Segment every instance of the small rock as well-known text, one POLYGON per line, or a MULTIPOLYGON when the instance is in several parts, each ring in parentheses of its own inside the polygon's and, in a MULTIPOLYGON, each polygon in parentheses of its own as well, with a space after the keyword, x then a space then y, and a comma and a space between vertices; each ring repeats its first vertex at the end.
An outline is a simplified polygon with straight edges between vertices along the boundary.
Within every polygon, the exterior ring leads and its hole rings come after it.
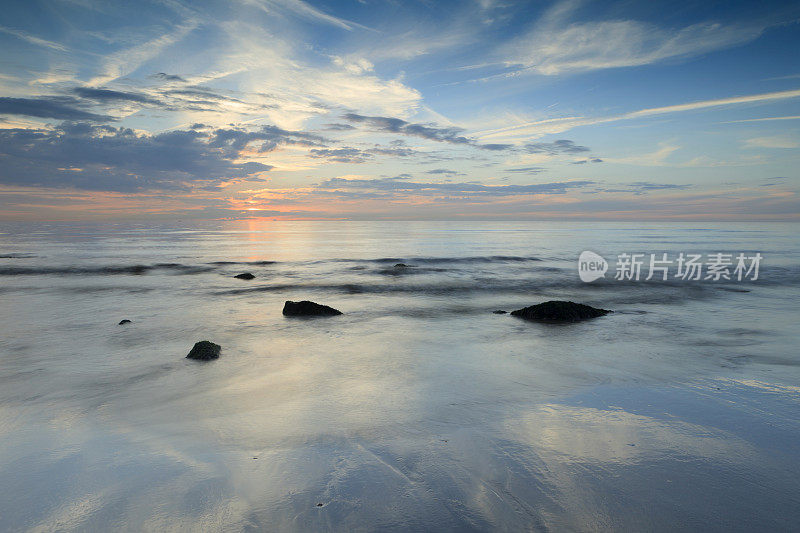
POLYGON ((511 315, 530 320, 534 320, 548 322, 574 322, 603 316, 613 311, 596 308, 583 304, 567 301, 548 301, 543 303, 517 310, 511 312, 511 315))
POLYGON ((403 263, 398 263, 394 265, 394 268, 408 268, 408 265, 403 263))
POLYGON ((247 273, 243 273, 233 276, 237 279, 250 280, 254 279, 255 277, 252 273, 246 272, 247 273))
POLYGON ((503 310, 497 310, 493 311, 493 314, 507 314, 507 311, 503 310))
POLYGON ((205 340, 196 343, 186 358, 205 361, 213 360, 219 358, 221 346, 212 342, 205 340))
POLYGON ((132 321, 128 319, 123 319, 117 324, 119 325, 123 325, 127 324, 132 323, 132 321))
POLYGON ((282 313, 286 316, 328 316, 341 315, 343 312, 328 306, 309 301, 302 301, 296 302, 290 301, 286 301, 282 313))

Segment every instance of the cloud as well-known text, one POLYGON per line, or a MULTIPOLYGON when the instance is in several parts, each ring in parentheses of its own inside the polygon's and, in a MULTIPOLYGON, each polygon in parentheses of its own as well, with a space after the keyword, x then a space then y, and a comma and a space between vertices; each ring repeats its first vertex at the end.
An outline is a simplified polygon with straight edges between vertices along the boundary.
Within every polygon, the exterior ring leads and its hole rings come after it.
POLYGON ((97 114, 78 108, 79 103, 75 98, 55 96, 45 96, 36 98, 22 98, 0 97, 0 114, 19 115, 33 117, 77 121, 92 121, 97 122, 113 120, 111 116, 97 114))
POLYGON ((501 151, 513 149, 514 145, 512 144, 493 143, 483 144, 477 144, 476 142, 475 146, 481 149, 492 151, 501 151))
POLYGON ((642 181, 620 184, 614 187, 598 187, 592 190, 583 192, 588 194, 603 193, 632 193, 637 196, 641 196, 653 191, 674 191, 690 189, 693 186, 689 184, 672 184, 658 183, 642 181))
POLYGON ((428 140, 459 145, 471 146, 481 149, 492 151, 510 150, 514 146, 510 144, 479 144, 473 139, 463 135, 464 129, 457 127, 440 127, 434 124, 411 123, 401 118, 381 116, 367 116, 354 113, 346 113, 343 118, 351 122, 364 124, 376 131, 418 137, 428 140))
POLYGON ((242 116, 256 116, 261 115, 268 110, 278 109, 278 105, 274 103, 265 103, 266 96, 257 94, 245 94, 238 98, 207 87, 195 85, 186 85, 179 87, 172 85, 168 88, 155 91, 163 105, 174 111, 191 111, 221 113, 226 115, 232 112, 242 116))
POLYGON ((667 106, 645 109, 625 114, 620 117, 628 119, 678 112, 688 111, 714 107, 726 106, 739 104, 758 103, 800 97, 800 89, 782 91, 717 99, 667 106))
POLYGON ((130 129, 84 123, 65 123, 54 129, 0 129, 0 183, 7 185, 21 185, 51 187, 67 187, 92 190, 129 192, 153 189, 184 189, 200 186, 213 186, 227 179, 248 177, 271 169, 269 165, 257 162, 233 162, 240 154, 228 146, 220 147, 211 142, 217 137, 190 130, 153 134, 137 133, 130 129))
POLYGON ((617 115, 601 117, 570 117, 547 119, 530 122, 525 122, 511 126, 480 132, 476 135, 481 139, 491 139, 495 138, 510 139, 528 138, 537 135, 561 133, 577 127, 601 124, 624 120, 629 120, 653 116, 727 106, 747 104, 758 104, 800 97, 800 89, 791 90, 715 99, 644 109, 617 115))
POLYGON ((385 132, 420 137, 425 139, 456 144, 471 144, 473 141, 461 135, 464 130, 460 128, 451 127, 441 128, 434 125, 429 125, 410 123, 402 119, 393 117, 373 116, 366 116, 353 113, 347 113, 343 118, 351 122, 362 123, 375 130, 385 132))
POLYGON ((534 174, 544 172, 546 169, 542 167, 535 167, 531 166, 529 167, 519 167, 506 169, 503 171, 508 172, 519 173, 534 174))
POLYGON ((562 73, 646 65, 672 58, 687 58, 755 40, 766 28, 759 24, 727 25, 716 22, 707 22, 681 27, 664 28, 644 22, 630 19, 575 21, 583 1, 569 0, 557 3, 533 26, 525 34, 503 47, 502 51, 508 63, 518 64, 544 75, 557 75, 562 73))
POLYGON ((188 81, 179 75, 169 74, 162 72, 151 74, 150 78, 158 79, 169 82, 185 82, 188 81))
POLYGON ((617 158, 606 158, 605 161, 618 164, 645 166, 672 166, 665 160, 681 148, 679 146, 660 143, 659 148, 655 151, 646 153, 617 158))
POLYGON ((594 181, 582 180, 522 185, 485 185, 477 182, 449 183, 415 182, 393 178, 374 179, 348 178, 333 178, 321 182, 316 188, 323 190, 390 192, 394 194, 409 194, 431 196, 443 195, 465 197, 500 197, 545 194, 563 194, 572 189, 578 189, 593 185, 594 181))
POLYGON ((744 141, 743 146, 746 148, 759 148, 782 149, 791 149, 800 147, 800 143, 795 139, 785 136, 767 136, 748 139, 744 141))
POLYGON ((409 157, 418 153, 413 149, 401 147, 384 147, 376 146, 375 148, 363 149, 348 147, 333 149, 326 148, 316 149, 310 149, 309 156, 317 158, 326 158, 331 161, 345 163, 363 163, 371 159, 375 156, 409 157))
POLYGON ((788 116, 768 117, 746 119, 720 122, 723 124, 756 122, 771 121, 794 120, 800 120, 800 115, 792 115, 788 116))
POLYGON ((323 129, 331 131, 345 131, 357 129, 355 127, 349 124, 335 123, 331 123, 329 124, 323 124, 323 129))
POLYGON ((129 48, 119 50, 106 56, 101 67, 101 72, 88 82, 88 86, 99 86, 132 73, 149 61, 155 58, 166 49, 182 40, 199 26, 199 20, 188 19, 182 24, 172 26, 154 38, 129 48))
POLYGON ((639 181, 640 182, 633 182, 626 185, 629 189, 634 191, 637 194, 644 194, 651 191, 662 190, 686 190, 693 186, 689 184, 668 184, 639 181))
POLYGON ((322 146, 331 142, 326 138, 316 134, 300 131, 287 130, 271 125, 266 125, 255 131, 251 131, 240 128, 221 128, 213 131, 210 135, 209 146, 220 149, 228 158, 234 158, 251 143, 260 142, 257 152, 270 152, 282 145, 296 145, 308 147, 322 146))
POLYGON ((48 48, 62 52, 66 52, 67 48, 61 44, 40 38, 23 31, 16 29, 4 27, 0 26, 0 33, 4 33, 18 38, 31 44, 48 48))
POLYGON ((400 146, 395 146, 393 147, 377 147, 366 150, 367 152, 376 155, 400 157, 409 157, 420 153, 412 149, 400 146))
POLYGON ((437 168, 439 169, 434 169, 426 171, 427 174, 437 175, 438 174, 451 176, 460 175, 465 175, 462 173, 454 170, 442 168, 437 168))
POLYGON ((267 13, 272 15, 273 10, 279 10, 293 14, 314 22, 321 22, 346 30, 351 31, 355 28, 366 29, 371 29, 360 24, 337 17, 326 13, 301 0, 240 0, 245 4, 253 5, 261 9, 267 13))
POLYGON ((568 154, 587 152, 591 150, 584 146, 576 145, 572 140, 561 139, 549 143, 545 142, 531 143, 526 144, 523 149, 529 153, 544 153, 549 155, 568 154))
POLYGON ((125 101, 142 104, 155 105, 163 105, 160 101, 140 93, 113 90, 102 88, 82 87, 78 87, 72 90, 77 95, 82 98, 103 102, 125 101))
POLYGON ((308 152, 311 157, 326 158, 331 161, 345 163, 362 163, 367 161, 372 156, 359 149, 353 148, 341 148, 337 149, 312 149, 308 152))
POLYGON ((370 61, 364 58, 343 58, 335 55, 332 59, 334 64, 342 68, 349 73, 359 75, 373 70, 374 66, 370 61))

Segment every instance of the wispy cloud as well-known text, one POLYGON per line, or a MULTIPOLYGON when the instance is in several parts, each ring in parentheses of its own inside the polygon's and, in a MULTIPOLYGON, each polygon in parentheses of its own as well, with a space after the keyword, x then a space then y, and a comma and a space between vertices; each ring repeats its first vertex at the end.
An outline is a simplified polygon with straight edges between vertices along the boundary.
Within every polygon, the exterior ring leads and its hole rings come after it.
POLYGON ((331 15, 320 10, 308 3, 301 0, 241 0, 243 3, 255 6, 270 14, 273 11, 279 11, 288 12, 315 22, 321 22, 350 31, 356 28, 369 30, 371 29, 360 24, 331 15))
POLYGON ((679 28, 665 28, 637 20, 607 20, 575 21, 577 13, 584 3, 577 0, 566 0, 557 4, 524 35, 508 44, 503 49, 507 62, 533 68, 536 72, 546 75, 554 75, 571 72, 646 65, 671 58, 690 57, 748 42, 758 37, 764 30, 764 25, 727 25, 716 22, 699 23, 679 28))
POLYGON ((745 140, 743 144, 744 148, 792 149, 800 147, 800 143, 797 139, 786 136, 768 136, 764 137, 758 137, 745 140))
POLYGON ((97 114, 80 108, 79 103, 76 99, 68 97, 51 96, 36 98, 22 98, 0 97, 0 114, 17 115, 64 120, 85 120, 98 122, 112 120, 111 116, 97 114))
POLYGON ((77 95, 83 98, 103 102, 117 102, 119 101, 153 105, 161 105, 161 102, 144 94, 136 92, 121 91, 111 90, 103 88, 77 87, 72 91, 77 95))
POLYGON ((726 121, 720 123, 724 124, 742 123, 755 122, 768 122, 772 121, 795 120, 800 120, 800 115, 793 115, 791 116, 768 117, 745 119, 736 120, 730 121, 726 121))
POLYGON ((531 153, 544 153, 552 155, 559 154, 573 154, 591 151, 588 147, 577 145, 571 140, 562 139, 551 142, 544 142, 528 143, 523 147, 526 152, 531 153))
POLYGON ((101 86, 133 72, 149 61, 155 58, 170 46, 180 41, 199 26, 199 21, 190 19, 183 23, 170 28, 157 37, 143 43, 113 53, 105 57, 100 73, 89 80, 88 86, 101 86))
POLYGON ((326 190, 341 190, 378 191, 407 194, 432 196, 445 195, 456 195, 464 197, 496 197, 547 194, 565 194, 568 190, 583 188, 596 183, 588 180, 580 180, 521 185, 485 185, 480 183, 464 182, 459 183, 447 182, 442 183, 432 182, 418 182, 395 178, 372 179, 354 178, 333 178, 322 182, 316 187, 326 190))
POLYGON ((35 36, 27 32, 21 30, 0 26, 0 33, 4 33, 18 38, 31 44, 48 48, 56 51, 65 52, 68 50, 64 45, 35 36))
POLYGON ((700 101, 667 106, 648 108, 616 115, 601 117, 569 117, 549 119, 534 121, 477 133, 478 138, 491 139, 497 138, 512 139, 548 134, 561 133, 578 127, 676 113, 728 106, 748 104, 758 104, 800 97, 800 89, 790 90, 700 101))
POLYGON ((427 140, 474 147, 489 151, 501 151, 513 148, 512 144, 496 143, 478 144, 475 139, 463 135, 464 129, 459 127, 441 127, 435 124, 411 123, 405 120, 394 117, 374 116, 366 116, 353 113, 346 113, 343 118, 349 122, 364 124, 375 131, 418 137, 427 140))

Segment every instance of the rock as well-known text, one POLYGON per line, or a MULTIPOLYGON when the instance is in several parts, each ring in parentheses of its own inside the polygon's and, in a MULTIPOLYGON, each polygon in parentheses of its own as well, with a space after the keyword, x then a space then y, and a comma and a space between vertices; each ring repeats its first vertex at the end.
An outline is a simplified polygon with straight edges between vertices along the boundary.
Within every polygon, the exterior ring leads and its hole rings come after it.
POLYGON ((394 268, 408 268, 408 265, 403 263, 398 263, 394 265, 394 268))
POLYGON ((551 322, 574 322, 603 316, 613 311, 595 308, 584 304, 576 303, 569 301, 548 301, 543 303, 510 312, 512 316, 516 316, 524 319, 551 322))
POLYGON ((493 311, 493 314, 507 314, 507 311, 503 310, 497 310, 493 311))
POLYGON ((117 324, 119 325, 123 325, 127 324, 132 323, 132 321, 128 319, 123 319, 117 324))
POLYGON ((343 313, 338 310, 328 306, 309 301, 302 301, 296 302, 290 301, 286 301, 283 310, 283 315, 288 316, 329 316, 340 315, 343 313))
POLYGON ((205 340, 196 343, 192 349, 186 357, 190 359, 206 361, 213 360, 219 358, 221 346, 212 342, 205 340))
POLYGON ((233 276, 237 279, 250 280, 254 279, 255 277, 252 273, 246 272, 247 273, 243 273, 233 276))

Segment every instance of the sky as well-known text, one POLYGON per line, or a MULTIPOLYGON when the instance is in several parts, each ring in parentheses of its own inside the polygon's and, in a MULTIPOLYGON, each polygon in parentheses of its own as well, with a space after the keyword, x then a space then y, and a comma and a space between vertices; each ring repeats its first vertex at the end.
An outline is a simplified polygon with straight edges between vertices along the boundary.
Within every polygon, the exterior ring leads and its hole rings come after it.
POLYGON ((180 1, 5 0, 0 15, 0 221, 163 219, 326 219, 465 220, 578 219, 797 220, 800 216, 800 2, 558 0, 554 2, 367 0, 328 1, 270 0, 180 1))

